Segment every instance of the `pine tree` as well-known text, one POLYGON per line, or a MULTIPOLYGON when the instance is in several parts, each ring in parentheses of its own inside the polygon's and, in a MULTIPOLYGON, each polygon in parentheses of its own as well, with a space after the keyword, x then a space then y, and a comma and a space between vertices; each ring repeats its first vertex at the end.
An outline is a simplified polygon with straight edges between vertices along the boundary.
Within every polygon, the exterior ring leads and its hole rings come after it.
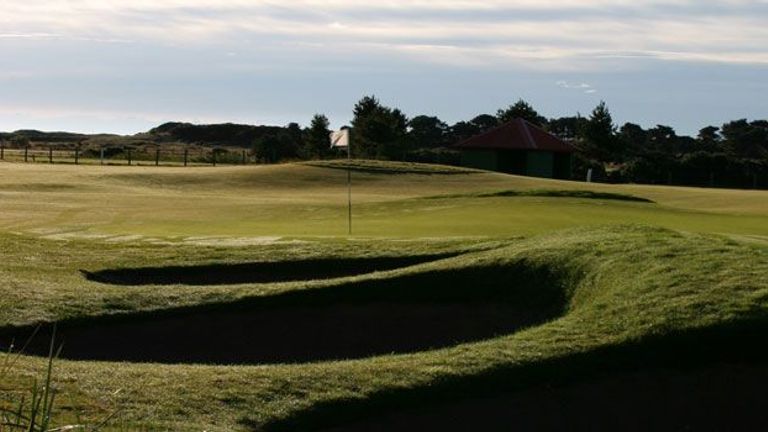
POLYGON ((517 118, 521 118, 535 125, 542 127, 546 124, 546 118, 542 116, 528 103, 522 99, 520 99, 514 104, 505 109, 499 109, 497 112, 497 117, 501 123, 505 123, 517 118))
POLYGON ((582 145, 587 156, 592 159, 605 163, 615 161, 618 154, 618 145, 619 141, 616 136, 616 128, 613 123, 612 117, 604 101, 601 101, 592 112, 584 127, 582 145))
POLYGON ((313 159, 321 159, 328 154, 331 145, 330 138, 329 120, 324 114, 315 114, 309 127, 306 132, 305 146, 304 151, 306 157, 313 159))
POLYGON ((375 96, 365 96, 355 106, 353 113, 352 128, 353 142, 352 151, 356 156, 371 158, 383 158, 392 159, 401 157, 405 149, 408 118, 398 109, 394 109, 381 105, 375 96))

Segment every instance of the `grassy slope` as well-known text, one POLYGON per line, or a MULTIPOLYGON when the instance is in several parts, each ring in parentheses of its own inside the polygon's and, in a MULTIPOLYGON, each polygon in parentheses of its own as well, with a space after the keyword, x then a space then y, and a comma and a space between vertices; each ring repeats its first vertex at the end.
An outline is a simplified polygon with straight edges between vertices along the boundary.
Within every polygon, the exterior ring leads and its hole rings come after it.
MULTIPOLYGON (((485 341, 439 350, 347 361, 292 365, 240 366, 170 366, 62 361, 58 375, 68 397, 61 400, 64 408, 95 415, 114 404, 123 408, 122 421, 133 427, 145 421, 149 428, 228 430, 267 424, 274 428, 316 423, 326 417, 375 410, 381 405, 433 399, 486 386, 489 379, 510 389, 539 365, 562 360, 557 370, 568 371, 570 357, 593 354, 606 347, 641 346, 656 337, 679 341, 678 332, 743 323, 763 326, 768 308, 767 250, 692 231, 766 236, 766 193, 629 186, 593 186, 594 190, 648 197, 659 204, 544 197, 465 197, 422 200, 418 197, 515 189, 582 189, 585 185, 488 174, 433 176, 420 174, 388 175, 356 173, 356 197, 363 205, 359 225, 364 235, 403 237, 489 235, 498 240, 379 241, 310 238, 306 243, 201 246, 188 236, 329 235, 337 228, 337 213, 343 209, 343 172, 313 167, 291 166, 256 168, 194 169, 31 167, 3 164, 0 216, 6 230, 23 233, 0 235, 4 260, 0 264, 0 320, 4 325, 204 303, 219 303, 289 291, 336 292, 343 301, 353 288, 359 302, 376 301, 377 287, 434 298, 449 292, 465 298, 478 297, 477 286, 511 295, 510 299, 541 298, 541 306, 562 306, 560 317, 543 325, 485 341), (325 281, 219 286, 116 287, 84 281, 76 270, 127 266, 286 259, 309 256, 409 255, 449 251, 471 251, 459 257, 389 272, 325 281), (87 239, 88 234, 159 236, 175 225, 179 237, 165 244, 87 239), (649 227, 620 225, 631 220, 684 230, 688 233, 649 227), (38 236, 42 233, 58 236, 71 230, 77 234, 66 242, 38 236), (509 235, 543 233, 524 240, 509 239, 509 235), (341 204, 327 205, 329 198, 341 195, 341 204), (552 229, 590 225, 556 233, 552 229), (309 216, 318 220, 306 226, 309 216)), ((22 367, 29 372, 42 365, 34 358, 25 358, 22 367)), ((657 351, 672 358, 681 354, 668 347, 657 351)))
MULTIPOLYGON (((94 167, 0 164, 1 227, 7 231, 67 236, 141 235, 150 237, 191 236, 331 236, 345 234, 346 198, 344 171, 302 165, 214 168, 94 167)), ((568 227, 612 223, 644 223, 684 230, 768 237, 768 192, 714 190, 624 185, 592 185, 483 173, 443 175, 413 174, 390 175, 357 171, 354 175, 355 234, 365 236, 404 237, 465 236, 477 235, 500 236, 539 233, 568 227), (600 192, 628 194, 652 200, 658 204, 545 197, 457 197, 423 200, 417 198, 507 190, 582 190, 586 188, 600 192)))
MULTIPOLYGON (((441 397, 439 383, 447 382, 465 392, 483 374, 504 372, 504 382, 510 388, 536 364, 605 347, 636 343, 652 336, 755 319, 765 322, 768 304, 768 256, 764 250, 749 248, 724 239, 639 227, 619 227, 596 229, 582 229, 534 238, 495 250, 477 253, 374 276, 376 285, 396 289, 424 290, 438 297, 448 289, 472 298, 480 285, 525 298, 547 287, 546 302, 565 301, 562 317, 541 326, 480 342, 436 351, 327 363, 249 367, 205 366, 171 366, 77 362, 60 362, 59 373, 69 395, 78 394, 75 405, 82 408, 106 399, 124 408, 123 420, 153 419, 151 424, 184 429, 203 426, 211 430, 228 430, 234 426, 286 421, 303 421, 307 409, 315 409, 304 421, 314 424, 327 410, 338 416, 339 410, 329 401, 373 399, 392 391, 400 392, 395 399, 408 399, 408 392, 417 392, 420 399, 441 397)), ((352 284, 359 289, 368 286, 364 280, 338 281, 341 287, 352 284)), ((332 287, 304 286, 322 290, 332 287)), ((709 344, 704 337, 698 343, 709 344)), ((664 358, 664 351, 654 353, 664 358)))

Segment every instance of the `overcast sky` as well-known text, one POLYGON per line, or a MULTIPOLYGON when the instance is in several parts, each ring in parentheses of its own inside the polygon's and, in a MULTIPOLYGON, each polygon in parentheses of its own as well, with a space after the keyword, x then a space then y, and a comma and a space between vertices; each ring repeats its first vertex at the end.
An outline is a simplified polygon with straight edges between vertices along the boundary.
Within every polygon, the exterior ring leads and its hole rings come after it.
POLYGON ((293 121, 306 125, 314 113, 326 113, 336 128, 350 121, 353 104, 363 95, 376 94, 385 104, 401 108, 408 115, 430 114, 451 123, 494 111, 523 97, 547 118, 589 112, 601 99, 606 101, 617 123, 632 121, 648 127, 658 124, 672 125, 681 133, 696 133, 701 127, 737 118, 768 118, 768 0, 487 0, 393 0, 361 2, 354 0, 1 0, 0 13, 0 131, 27 128, 92 132, 136 133, 166 121, 231 122, 280 125, 293 121))

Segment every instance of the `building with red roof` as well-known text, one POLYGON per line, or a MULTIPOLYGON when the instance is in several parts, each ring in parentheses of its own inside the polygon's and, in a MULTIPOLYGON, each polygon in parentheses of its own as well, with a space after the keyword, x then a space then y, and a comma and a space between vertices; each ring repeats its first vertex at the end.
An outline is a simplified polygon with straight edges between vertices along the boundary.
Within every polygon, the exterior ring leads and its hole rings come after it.
POLYGON ((507 173, 539 177, 567 179, 571 176, 572 156, 575 148, 570 144, 523 119, 518 118, 454 145, 462 153, 461 162, 463 166, 507 173))

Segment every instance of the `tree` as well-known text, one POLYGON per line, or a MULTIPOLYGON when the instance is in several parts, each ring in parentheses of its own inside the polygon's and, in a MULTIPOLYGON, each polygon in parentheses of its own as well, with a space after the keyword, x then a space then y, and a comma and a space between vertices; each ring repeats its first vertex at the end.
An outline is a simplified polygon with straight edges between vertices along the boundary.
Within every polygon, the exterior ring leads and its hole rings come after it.
POLYGON ((298 157, 299 150, 301 142, 296 140, 296 129, 289 127, 276 132, 270 132, 259 138, 255 139, 252 147, 253 153, 257 159, 264 163, 276 163, 285 159, 293 159, 298 157))
POLYGON ((662 125, 658 125, 655 127, 648 130, 649 144, 653 150, 668 153, 676 153, 677 135, 673 127, 662 125))
POLYGON ((762 121, 757 121, 749 123, 746 119, 741 119, 724 124, 721 129, 726 150, 733 155, 740 158, 753 159, 765 159, 768 155, 768 122, 762 121))
POLYGON ((746 119, 742 119, 724 124, 721 129, 725 148, 731 157, 737 160, 745 174, 751 178, 751 187, 757 188, 760 176, 764 177, 768 171, 768 121, 755 121, 750 123, 746 119))
POLYGON ((586 119, 579 115, 575 116, 563 117, 549 120, 547 124, 547 128, 549 132, 563 139, 570 140, 575 140, 583 129, 586 119))
POLYGON ((276 163, 279 159, 279 149, 281 142, 280 137, 274 133, 269 133, 255 140, 253 146, 253 152, 257 159, 258 160, 263 163, 276 163))
POLYGON ((377 153, 378 141, 382 132, 382 127, 380 119, 383 108, 375 96, 364 96, 355 106, 353 110, 352 131, 352 138, 354 142, 353 148, 355 155, 363 157, 375 157, 377 153))
POLYGON ((454 143, 458 143, 471 137, 479 133, 480 131, 477 126, 470 122, 464 121, 460 121, 449 127, 448 133, 448 138, 449 142, 454 143))
POLYGON ((24 135, 15 135, 11 137, 10 141, 13 146, 18 148, 22 148, 27 147, 30 143, 30 141, 28 137, 24 135))
POLYGON ((300 157, 301 151, 305 146, 302 127, 297 123, 291 122, 282 131, 277 132, 281 136, 282 144, 279 153, 279 159, 296 159, 300 157))
POLYGON ((383 158, 392 159, 402 157, 405 149, 408 118, 398 109, 394 109, 381 105, 375 96, 364 96, 355 106, 353 112, 352 129, 353 143, 352 150, 357 156, 372 158, 383 158))
POLYGON ((520 99, 514 104, 505 109, 499 109, 497 112, 497 117, 500 123, 505 123, 517 118, 521 118, 537 126, 542 127, 546 124, 546 118, 542 116, 528 103, 522 99, 520 99))
POLYGON ((702 151, 715 152, 719 150, 721 146, 721 137, 719 133, 720 128, 713 126, 708 126, 701 129, 697 136, 697 140, 702 151))
POLYGON ((480 114, 472 119, 470 122, 476 129, 478 134, 489 130, 500 125, 499 120, 495 117, 489 114, 480 114))
POLYGON ((673 174, 679 155, 679 142, 678 137, 675 131, 672 127, 663 125, 658 125, 648 130, 648 139, 646 148, 644 152, 644 158, 656 172, 656 182, 664 182, 667 184, 673 184, 673 174))
POLYGON ((306 157, 314 159, 320 159, 327 155, 330 149, 330 131, 329 127, 330 123, 327 117, 321 114, 316 114, 312 119, 310 126, 306 131, 306 135, 304 149, 304 153, 306 157))
POLYGON ((389 126, 388 131, 388 139, 381 148, 380 154, 388 159, 397 159, 404 160, 407 149, 407 132, 408 118, 402 111, 396 108, 391 110, 387 108, 384 114, 386 122, 389 126))
POLYGON ((421 115, 415 117, 408 122, 408 135, 409 141, 414 148, 434 148, 441 147, 446 145, 446 138, 448 131, 448 125, 436 117, 432 116, 421 115))
POLYGON ((640 126, 636 124, 627 122, 620 128, 618 138, 620 142, 620 147, 623 153, 623 159, 627 159, 641 155, 645 151, 648 140, 648 133, 640 126))
POLYGON ((592 112, 590 117, 585 124, 582 144, 586 155, 590 158, 604 163, 616 161, 618 142, 616 138, 615 129, 611 115, 604 101, 601 101, 592 112))

